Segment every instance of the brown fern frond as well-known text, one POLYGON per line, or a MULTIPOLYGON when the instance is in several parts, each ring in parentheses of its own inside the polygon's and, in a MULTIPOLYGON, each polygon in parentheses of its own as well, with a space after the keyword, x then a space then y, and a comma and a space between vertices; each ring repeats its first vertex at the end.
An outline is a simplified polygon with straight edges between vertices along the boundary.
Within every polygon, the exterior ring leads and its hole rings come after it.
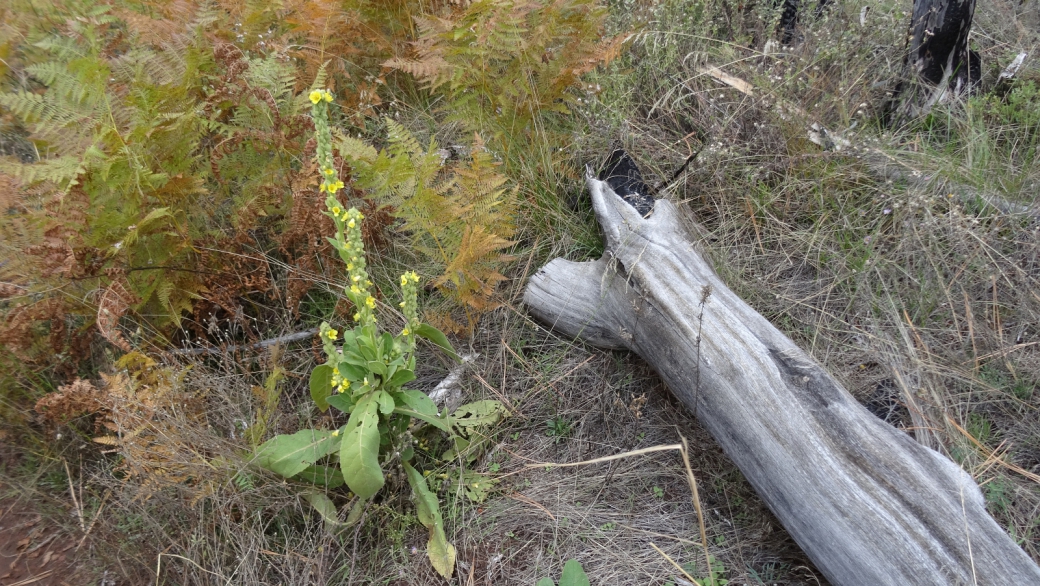
POLYGON ((94 386, 91 382, 77 378, 73 383, 59 387, 57 392, 50 393, 39 399, 35 405, 34 409, 48 425, 64 425, 77 418, 87 415, 92 415, 104 412, 107 407, 104 394, 94 386))
POLYGON ((392 58, 383 62, 383 66, 390 69, 394 69, 408 73, 422 80, 430 82, 431 86, 435 88, 442 83, 441 79, 444 73, 450 71, 452 65, 438 55, 431 55, 423 59, 392 58))
POLYGON ((119 320, 137 300, 127 289, 124 284, 124 279, 115 280, 104 290, 99 301, 96 322, 98 330, 105 339, 125 352, 130 352, 132 348, 119 329, 119 320))

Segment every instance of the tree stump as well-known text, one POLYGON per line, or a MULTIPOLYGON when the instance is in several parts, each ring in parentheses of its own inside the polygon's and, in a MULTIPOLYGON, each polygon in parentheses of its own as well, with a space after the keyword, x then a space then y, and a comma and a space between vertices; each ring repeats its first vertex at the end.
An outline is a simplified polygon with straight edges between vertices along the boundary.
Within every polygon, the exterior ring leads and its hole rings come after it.
POLYGON ((974 584, 1013 585, 1040 584, 1040 569, 988 514, 979 487, 961 467, 872 415, 810 357, 735 294, 716 275, 685 235, 674 205, 659 199, 646 219, 615 193, 608 183, 587 176, 595 212, 606 238, 606 253, 595 262, 551 261, 531 278, 523 298, 534 317, 563 336, 580 338, 599 347, 632 350, 653 366, 683 404, 703 423, 811 560, 834 585, 974 584))
POLYGON ((907 119, 926 114, 933 105, 955 95, 963 95, 978 86, 981 70, 980 55, 968 49, 968 40, 975 7, 975 0, 914 0, 903 74, 886 106, 886 117, 889 125, 901 123, 907 119))

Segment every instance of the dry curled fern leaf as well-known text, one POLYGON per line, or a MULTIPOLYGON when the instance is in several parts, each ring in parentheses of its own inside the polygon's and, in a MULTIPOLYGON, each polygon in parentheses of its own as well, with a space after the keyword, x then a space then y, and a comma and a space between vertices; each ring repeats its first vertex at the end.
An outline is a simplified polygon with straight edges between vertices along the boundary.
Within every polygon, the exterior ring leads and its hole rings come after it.
POLYGON ((119 329, 119 321, 136 301, 124 285, 121 279, 112 282, 102 293, 99 303, 96 322, 98 330, 106 340, 125 352, 130 352, 132 348, 119 329))

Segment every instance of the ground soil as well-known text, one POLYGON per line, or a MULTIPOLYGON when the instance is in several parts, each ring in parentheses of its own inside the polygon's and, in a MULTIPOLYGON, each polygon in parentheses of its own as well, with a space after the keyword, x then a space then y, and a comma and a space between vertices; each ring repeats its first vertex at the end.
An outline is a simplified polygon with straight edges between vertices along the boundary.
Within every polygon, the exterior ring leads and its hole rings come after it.
POLYGON ((28 585, 39 586, 80 585, 90 583, 90 577, 78 567, 77 556, 80 539, 33 509, 32 504, 18 498, 0 499, 0 586, 17 586, 28 585))

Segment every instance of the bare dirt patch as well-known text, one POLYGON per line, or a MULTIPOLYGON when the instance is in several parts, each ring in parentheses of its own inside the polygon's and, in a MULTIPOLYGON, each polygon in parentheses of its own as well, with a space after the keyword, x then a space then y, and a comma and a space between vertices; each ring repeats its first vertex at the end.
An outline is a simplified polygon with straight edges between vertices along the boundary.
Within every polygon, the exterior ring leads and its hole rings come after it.
POLYGON ((19 498, 7 498, 0 501, 0 586, 45 586, 76 585, 88 583, 90 579, 77 562, 80 540, 33 508, 31 504, 19 498))

